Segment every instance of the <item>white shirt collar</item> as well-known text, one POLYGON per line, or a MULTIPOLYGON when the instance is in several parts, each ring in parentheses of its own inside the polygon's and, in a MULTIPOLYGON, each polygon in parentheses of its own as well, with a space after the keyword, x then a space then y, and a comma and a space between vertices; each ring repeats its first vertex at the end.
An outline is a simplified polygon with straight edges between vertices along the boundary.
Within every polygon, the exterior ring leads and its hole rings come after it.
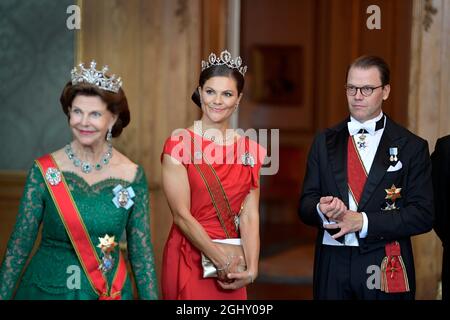
POLYGON ((358 133, 361 129, 365 129, 370 135, 374 135, 376 131, 375 129, 376 127, 376 122, 380 120, 383 116, 383 112, 379 112, 381 113, 376 117, 372 119, 366 121, 362 123, 357 120, 351 116, 350 115, 350 120, 347 124, 348 126, 349 134, 353 136, 354 135, 358 133))

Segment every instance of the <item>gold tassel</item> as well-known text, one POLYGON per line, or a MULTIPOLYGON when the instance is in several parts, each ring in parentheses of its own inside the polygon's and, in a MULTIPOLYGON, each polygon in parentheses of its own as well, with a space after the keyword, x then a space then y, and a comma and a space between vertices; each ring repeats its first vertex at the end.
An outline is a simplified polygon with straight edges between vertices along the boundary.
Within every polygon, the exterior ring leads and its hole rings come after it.
POLYGON ((401 267, 403 271, 404 279, 406 288, 406 292, 408 292, 410 291, 408 278, 406 270, 406 268, 403 261, 402 256, 398 256, 399 261, 401 265, 401 267))
POLYGON ((386 257, 388 256, 384 257, 381 266, 381 286, 380 290, 383 292, 389 292, 388 289, 386 276, 387 272, 388 257, 386 257))

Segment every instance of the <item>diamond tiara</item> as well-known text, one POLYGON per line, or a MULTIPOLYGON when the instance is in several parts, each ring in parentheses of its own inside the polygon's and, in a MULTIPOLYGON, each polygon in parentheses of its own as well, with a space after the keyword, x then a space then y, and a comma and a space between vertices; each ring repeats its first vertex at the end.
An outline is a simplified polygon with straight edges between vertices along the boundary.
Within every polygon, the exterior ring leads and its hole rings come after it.
POLYGON ((109 70, 108 66, 104 66, 101 71, 96 70, 96 62, 93 60, 90 64, 90 68, 85 68, 83 62, 78 65, 79 69, 76 67, 72 69, 71 73, 72 85, 83 83, 87 83, 92 84, 104 90, 112 92, 117 93, 122 85, 122 81, 120 77, 116 79, 116 74, 109 77, 105 74, 109 70))
POLYGON ((230 68, 232 69, 236 69, 244 76, 247 70, 247 66, 243 66, 242 63, 242 59, 239 55, 234 61, 232 58, 230 53, 226 50, 225 50, 221 52, 219 57, 216 56, 216 54, 212 53, 209 56, 207 61, 202 60, 201 66, 202 71, 212 66, 225 65, 230 68))

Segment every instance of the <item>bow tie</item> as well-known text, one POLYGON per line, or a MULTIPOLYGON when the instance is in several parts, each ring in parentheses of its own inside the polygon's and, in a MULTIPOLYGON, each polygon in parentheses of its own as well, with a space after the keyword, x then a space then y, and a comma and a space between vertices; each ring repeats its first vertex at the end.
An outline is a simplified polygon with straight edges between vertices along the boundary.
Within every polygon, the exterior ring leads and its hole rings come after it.
POLYGON ((347 123, 349 132, 352 136, 359 133, 369 133, 370 135, 374 135, 376 131, 380 130, 380 129, 384 128, 384 121, 385 117, 383 114, 383 117, 379 120, 377 122, 373 122, 362 124, 356 121, 350 121, 347 123))

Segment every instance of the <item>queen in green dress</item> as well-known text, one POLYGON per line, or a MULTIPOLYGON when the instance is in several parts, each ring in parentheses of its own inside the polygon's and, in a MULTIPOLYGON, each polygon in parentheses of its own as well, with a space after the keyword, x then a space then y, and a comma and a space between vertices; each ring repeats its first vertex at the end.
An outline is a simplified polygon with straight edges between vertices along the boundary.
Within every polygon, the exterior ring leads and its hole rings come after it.
POLYGON ((157 299, 158 295, 154 258, 149 223, 149 195, 146 177, 142 167, 133 162, 110 145, 113 137, 118 137, 130 121, 130 114, 120 78, 108 75, 106 67, 98 71, 94 61, 87 67, 81 64, 72 70, 71 81, 64 87, 60 100, 73 134, 73 141, 61 149, 37 159, 29 172, 15 226, 9 241, 4 259, 0 268, 0 299, 101 299, 105 300, 133 299, 132 279, 133 277, 139 299, 157 299), (35 243, 41 225, 42 237, 38 249, 21 277, 22 271, 35 243), (126 250, 121 250, 118 245, 119 239, 126 239, 126 250), (125 251, 129 254, 124 258, 121 251, 125 251))

